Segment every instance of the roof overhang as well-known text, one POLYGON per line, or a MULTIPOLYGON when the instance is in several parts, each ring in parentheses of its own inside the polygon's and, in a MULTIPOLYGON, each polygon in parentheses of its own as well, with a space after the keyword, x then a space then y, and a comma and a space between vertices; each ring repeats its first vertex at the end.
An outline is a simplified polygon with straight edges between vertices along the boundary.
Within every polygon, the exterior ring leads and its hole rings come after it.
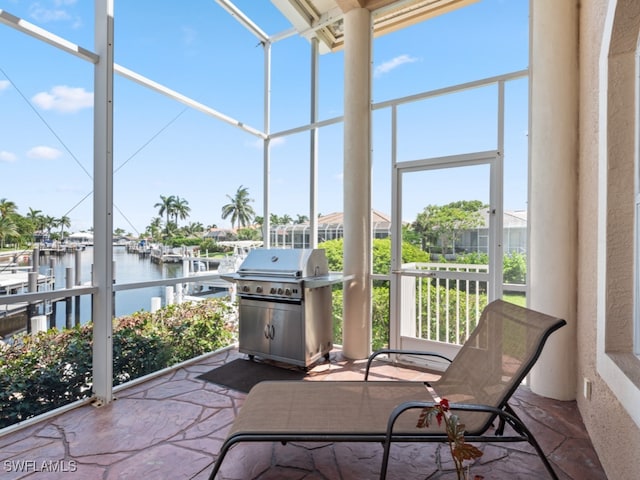
POLYGON ((372 12, 374 36, 379 36, 414 24, 465 6, 479 0, 270 0, 292 24, 299 34, 309 39, 316 37, 320 40, 320 52, 324 53, 341 49, 344 43, 343 28, 343 15, 354 8, 366 8, 372 12))

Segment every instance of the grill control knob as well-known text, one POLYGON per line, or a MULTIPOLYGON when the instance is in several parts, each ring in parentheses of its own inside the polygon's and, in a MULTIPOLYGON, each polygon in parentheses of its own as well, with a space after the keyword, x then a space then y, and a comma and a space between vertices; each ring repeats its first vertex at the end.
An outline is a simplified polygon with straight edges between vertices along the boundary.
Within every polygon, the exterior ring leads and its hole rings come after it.
POLYGON ((284 293, 286 296, 290 296, 291 294, 292 293, 290 288, 286 288, 284 292, 284 293))
POLYGON ((263 291, 263 287, 261 286, 257 286, 256 288, 256 292, 258 293, 262 293, 263 291))
POLYGON ((276 293, 276 289, 275 287, 271 287, 270 292, 270 294, 274 294, 276 293))
POLYGON ((277 293, 280 295, 284 294, 283 293, 283 289, 284 288, 280 287, 277 289, 277 293))
POLYGON ((250 287, 247 285, 243 285, 242 287, 242 291, 244 292, 248 292, 250 291, 250 287))

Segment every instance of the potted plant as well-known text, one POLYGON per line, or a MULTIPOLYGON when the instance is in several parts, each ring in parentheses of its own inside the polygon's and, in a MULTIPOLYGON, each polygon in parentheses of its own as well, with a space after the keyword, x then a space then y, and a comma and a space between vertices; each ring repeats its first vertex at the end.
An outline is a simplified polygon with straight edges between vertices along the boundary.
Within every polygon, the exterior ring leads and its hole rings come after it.
MULTIPOLYGON (((456 468, 457 476, 458 480, 470 480, 469 466, 465 468, 464 462, 474 460, 484 455, 477 447, 465 441, 464 435, 465 425, 459 422, 459 417, 450 411, 448 399, 443 398, 441 401, 433 406, 424 408, 420 414, 417 425, 420 428, 425 428, 432 424, 434 417, 440 427, 444 421, 449 445, 452 458, 456 468)), ((477 475, 473 480, 481 480, 483 476, 477 475)))

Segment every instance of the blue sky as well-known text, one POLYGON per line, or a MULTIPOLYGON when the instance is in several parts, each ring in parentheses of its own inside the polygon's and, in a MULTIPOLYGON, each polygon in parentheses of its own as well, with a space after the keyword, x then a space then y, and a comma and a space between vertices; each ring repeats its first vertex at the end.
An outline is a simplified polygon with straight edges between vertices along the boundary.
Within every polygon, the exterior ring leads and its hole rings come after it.
MULTIPOLYGON (((70 216, 74 232, 92 225, 92 136, 93 66, 0 23, 0 197, 14 201, 23 215, 31 207, 53 217, 70 216)), ((262 148, 257 138, 117 75, 114 87, 114 201, 116 208, 114 227, 141 234, 158 212, 154 206, 162 195, 177 195, 187 200, 192 211, 188 221, 228 228, 231 221, 221 219, 221 208, 240 185, 248 187, 257 214, 262 215, 262 148)), ((263 51, 257 40, 213 1, 185 2, 115 0, 115 62, 259 130, 263 130, 263 51)), ((377 102, 524 69, 528 66, 528 2, 524 0, 483 0, 471 6, 376 39, 373 48, 373 102, 377 102)), ((495 89, 485 89, 400 108, 399 160, 406 160, 495 149, 495 89)), ((309 123, 310 43, 295 37, 275 43, 272 50, 272 133, 309 123)), ((308 215, 308 132, 275 141, 272 150, 271 211, 279 215, 308 215)), ((83 47, 93 51, 93 0, 0 0, 0 8, 83 47)), ((505 168, 505 209, 526 209, 527 81, 519 80, 507 85, 505 168)), ((333 125, 320 130, 319 213, 342 212, 342 125, 333 125)), ((373 208, 389 214, 391 206, 390 113, 386 110, 374 112, 373 177, 373 208)), ((320 56, 320 120, 343 114, 343 53, 337 52, 320 56)), ((268 0, 235 0, 235 4, 266 33, 272 36, 289 28, 287 21, 268 0)), ((403 219, 411 221, 426 204, 453 201, 451 185, 436 181, 427 188, 417 182, 415 194, 406 190, 403 219)), ((472 177, 456 180, 470 201, 486 190, 472 177)))

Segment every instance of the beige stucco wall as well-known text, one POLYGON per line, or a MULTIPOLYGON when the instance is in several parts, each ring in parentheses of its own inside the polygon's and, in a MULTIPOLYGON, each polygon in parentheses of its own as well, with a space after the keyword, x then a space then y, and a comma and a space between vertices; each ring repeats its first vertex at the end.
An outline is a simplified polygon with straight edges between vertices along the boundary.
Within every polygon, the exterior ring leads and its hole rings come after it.
MULTIPOLYGON (((598 264, 598 250, 597 246, 599 223, 597 212, 599 197, 606 193, 598 189, 598 159, 600 154, 599 107, 601 49, 606 38, 605 31, 605 22, 610 0, 592 0, 588 2, 581 2, 579 54, 580 82, 579 159, 578 208, 578 246, 577 353, 577 402, 585 424, 607 474, 610 479, 631 480, 637 479, 640 471, 640 429, 614 395, 605 380, 599 375, 597 367, 597 352, 598 264), (591 399, 587 401, 582 394, 584 377, 593 382, 591 399)), ((625 247, 609 245, 608 258, 622 260, 628 264, 632 262, 633 250, 616 251, 625 247)), ((629 185, 633 182, 623 182, 627 185, 618 185, 613 196, 609 193, 609 199, 629 199, 629 185)), ((622 275, 627 276, 630 268, 626 267, 622 275)), ((629 97, 629 102, 633 103, 634 99, 629 97)))

